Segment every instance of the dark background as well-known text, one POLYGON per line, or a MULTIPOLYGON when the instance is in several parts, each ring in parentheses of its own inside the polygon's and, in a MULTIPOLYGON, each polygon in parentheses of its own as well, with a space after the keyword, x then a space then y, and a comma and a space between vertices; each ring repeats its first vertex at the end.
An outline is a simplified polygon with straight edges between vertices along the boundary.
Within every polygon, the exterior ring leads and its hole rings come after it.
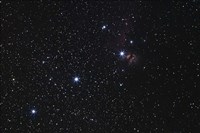
POLYGON ((97 2, 77 0, 78 1, 54 1, 50 2, 38 1, 1 1, 1 118, 1 123, 0 127, 2 133, 34 133, 38 132, 47 133, 65 132, 74 133, 79 132, 112 133, 131 133, 136 132, 147 133, 151 132, 178 133, 198 133, 200 124, 199 116, 200 104, 199 94, 200 58, 199 40, 200 30, 200 5, 199 1, 178 2, 140 1, 124 1, 97 2), (128 63, 128 59, 120 57, 119 52, 124 51, 126 55, 129 53, 136 55, 137 59, 135 63, 128 63), (77 82, 72 81, 77 75, 81 79, 77 82), (36 111, 36 114, 31 113, 32 109, 36 111), (102 29, 105 24, 106 28, 102 29), (133 41, 132 45, 129 40, 133 41))

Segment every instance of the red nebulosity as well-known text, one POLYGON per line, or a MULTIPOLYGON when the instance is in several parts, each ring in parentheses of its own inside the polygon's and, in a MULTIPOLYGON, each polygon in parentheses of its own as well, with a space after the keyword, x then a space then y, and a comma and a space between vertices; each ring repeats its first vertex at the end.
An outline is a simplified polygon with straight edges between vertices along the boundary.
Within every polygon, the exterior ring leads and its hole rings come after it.
POLYGON ((119 22, 119 20, 115 22, 115 24, 111 31, 109 32, 110 34, 109 38, 110 36, 109 42, 107 46, 108 46, 117 50, 122 48, 126 46, 125 45, 127 40, 127 35, 133 28, 132 29, 133 25, 132 22, 129 20, 132 19, 126 16, 124 16, 119 22))
POLYGON ((120 35, 118 41, 120 47, 121 45, 122 47, 125 45, 126 39, 126 34, 130 32, 131 28, 131 25, 133 24, 131 24, 129 19, 128 18, 124 18, 123 20, 122 18, 123 25, 121 30, 120 33, 121 37, 120 35))
POLYGON ((137 60, 137 56, 135 54, 131 53, 130 53, 128 54, 127 54, 126 58, 129 64, 135 63, 137 60))

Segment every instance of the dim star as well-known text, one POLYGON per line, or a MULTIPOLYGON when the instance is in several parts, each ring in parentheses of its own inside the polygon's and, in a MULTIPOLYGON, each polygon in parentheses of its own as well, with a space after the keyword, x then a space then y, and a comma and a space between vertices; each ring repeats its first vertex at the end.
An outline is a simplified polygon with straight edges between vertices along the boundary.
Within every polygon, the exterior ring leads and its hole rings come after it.
POLYGON ((106 29, 106 28, 105 24, 103 27, 102 25, 102 30, 106 29))

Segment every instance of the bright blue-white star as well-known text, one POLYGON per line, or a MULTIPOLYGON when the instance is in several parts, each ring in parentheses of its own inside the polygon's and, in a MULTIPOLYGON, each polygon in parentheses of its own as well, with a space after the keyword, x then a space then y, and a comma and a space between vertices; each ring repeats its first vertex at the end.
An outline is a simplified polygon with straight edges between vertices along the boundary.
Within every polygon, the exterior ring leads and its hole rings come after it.
POLYGON ((31 111, 32 114, 35 114, 36 112, 35 108, 34 110, 33 108, 31 111))
POLYGON ((74 77, 74 82, 79 82, 79 77, 74 77))
POLYGON ((133 40, 130 40, 131 45, 133 42, 133 40))
POLYGON ((123 52, 122 50, 120 53, 120 57, 121 55, 123 57, 125 54, 124 50, 123 52))

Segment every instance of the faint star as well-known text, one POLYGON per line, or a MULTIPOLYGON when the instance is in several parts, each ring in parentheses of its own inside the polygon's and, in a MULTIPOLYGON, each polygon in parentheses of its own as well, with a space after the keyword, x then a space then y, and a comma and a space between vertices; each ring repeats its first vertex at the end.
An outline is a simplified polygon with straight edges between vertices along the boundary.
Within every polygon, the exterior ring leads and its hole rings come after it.
POLYGON ((106 25, 103 25, 102 28, 102 30, 106 29, 106 25))
POLYGON ((120 87, 123 86, 123 83, 120 83, 120 87))

